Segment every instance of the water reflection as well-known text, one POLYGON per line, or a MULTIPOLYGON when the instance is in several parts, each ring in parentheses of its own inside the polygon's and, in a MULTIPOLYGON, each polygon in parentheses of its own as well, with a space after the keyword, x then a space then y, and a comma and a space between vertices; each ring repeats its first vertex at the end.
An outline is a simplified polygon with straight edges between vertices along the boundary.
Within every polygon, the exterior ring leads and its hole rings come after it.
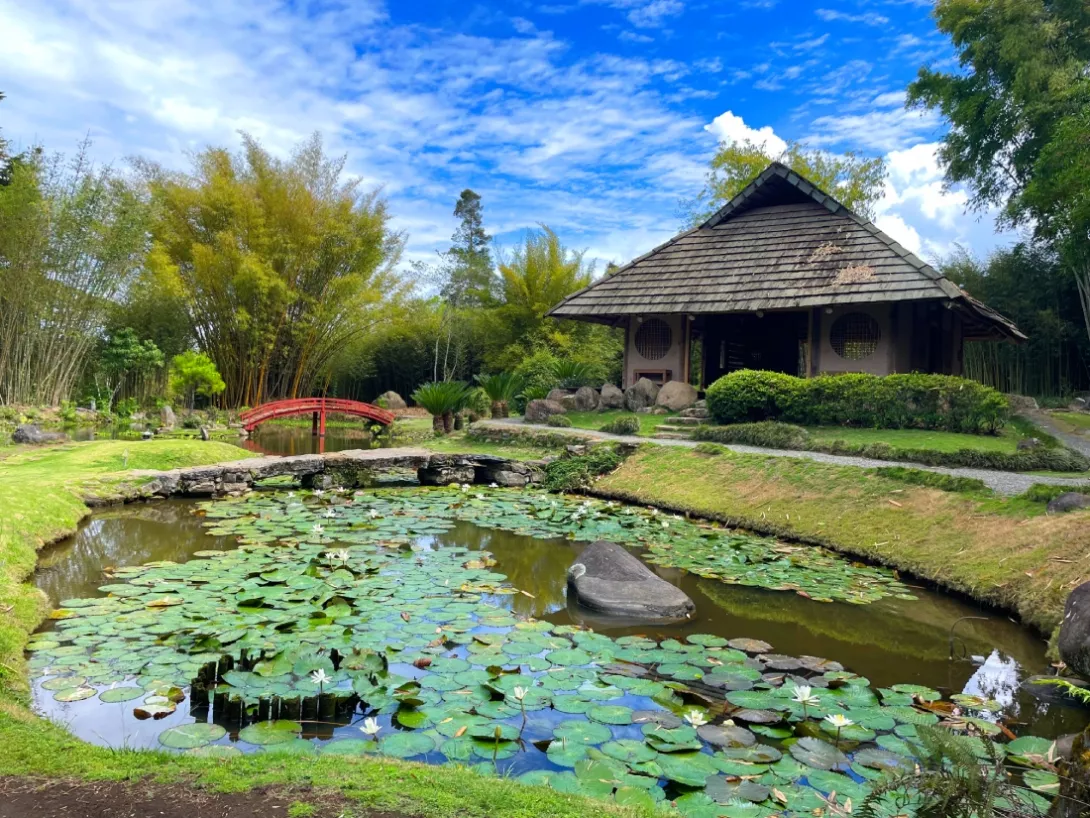
MULTIPOLYGON (((780 654, 825 656, 870 679, 877 688, 905 682, 927 685, 948 694, 963 692, 997 700, 1038 735, 1055 736, 1083 727, 1085 712, 1039 702, 1018 687, 1024 677, 1049 672, 1044 639, 1003 616, 985 611, 954 598, 920 589, 917 601, 888 599, 866 606, 814 602, 792 594, 729 585, 658 567, 659 575, 682 588, 696 602, 697 614, 690 622, 650 626, 593 619, 595 629, 612 635, 643 634, 659 639, 705 632, 730 638, 745 636, 769 641, 780 654), (988 657, 979 666, 965 659, 950 660, 949 632, 955 622, 969 616, 982 618, 958 624, 958 653, 988 657)), ((207 535, 189 500, 126 507, 92 516, 73 538, 43 553, 35 582, 55 605, 64 598, 96 595, 108 567, 141 564, 156 560, 187 561, 197 550, 234 548, 233 539, 207 535)), ((492 552, 496 567, 520 593, 494 596, 490 601, 523 617, 536 617, 560 624, 585 621, 586 615, 567 606, 566 571, 583 546, 564 540, 543 540, 459 522, 450 531, 420 541, 428 549, 456 547, 492 552)), ((79 709, 81 724, 72 724, 75 733, 91 740, 117 718, 131 719, 131 706, 95 704, 95 708, 79 709), (91 722, 83 717, 95 709, 91 722)), ((169 724, 144 728, 126 724, 127 741, 139 743, 169 724)), ((49 711, 62 718, 77 711, 73 705, 56 705, 46 692, 37 701, 49 701, 49 711)), ((169 719, 183 724, 190 719, 178 712, 169 719)))
POLYGON ((368 429, 363 426, 357 428, 327 427, 327 435, 323 438, 312 435, 310 426, 289 426, 269 423, 259 427, 248 440, 239 442, 243 447, 258 454, 287 456, 372 448, 378 444, 368 429))

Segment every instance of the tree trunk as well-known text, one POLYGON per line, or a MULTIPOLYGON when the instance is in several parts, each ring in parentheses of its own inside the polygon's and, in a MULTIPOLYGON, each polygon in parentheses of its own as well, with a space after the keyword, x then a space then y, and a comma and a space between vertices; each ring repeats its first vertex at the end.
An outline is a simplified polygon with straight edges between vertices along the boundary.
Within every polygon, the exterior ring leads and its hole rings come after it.
POLYGON ((492 401, 490 410, 492 418, 502 418, 506 417, 505 406, 504 402, 500 401, 492 401))
POLYGON ((444 434, 450 434, 454 429, 454 416, 452 412, 445 412, 442 416, 442 421, 444 434))
POLYGON ((454 416, 454 430, 461 431, 464 427, 464 415, 461 413, 459 413, 454 416))
POLYGON ((444 423, 442 415, 433 415, 433 431, 436 435, 440 435, 444 434, 444 423))

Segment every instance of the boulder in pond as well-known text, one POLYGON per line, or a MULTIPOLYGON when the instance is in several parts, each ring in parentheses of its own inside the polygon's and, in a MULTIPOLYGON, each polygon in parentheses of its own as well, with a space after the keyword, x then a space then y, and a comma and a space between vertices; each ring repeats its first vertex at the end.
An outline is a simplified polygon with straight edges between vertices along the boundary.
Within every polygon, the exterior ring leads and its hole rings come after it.
POLYGON ((34 444, 32 445, 66 441, 67 437, 64 433, 44 431, 38 426, 34 424, 24 424, 18 426, 12 435, 12 442, 19 444, 34 444))
POLYGON ((566 410, 562 404, 556 401, 545 399, 547 400, 533 400, 527 403, 524 414, 525 421, 529 423, 545 423, 551 415, 564 414, 566 410))
POLYGON ((1086 679, 1090 678, 1090 582, 1084 582, 1071 592, 1066 602, 1057 643, 1057 648, 1061 658, 1070 670, 1079 677, 1086 679))
POLYGON ((624 391, 626 409, 634 412, 654 405, 661 387, 646 378, 640 378, 637 382, 624 391))
POLYGON ((679 381, 670 381, 661 387, 656 398, 656 405, 672 411, 680 411, 694 405, 698 398, 698 390, 689 384, 679 381))
POLYGON ((1048 503, 1047 510, 1048 514, 1060 514, 1090 508, 1090 495, 1084 494, 1077 492, 1065 492, 1048 503))
POLYGON ((646 620, 675 620, 690 617, 695 610, 695 604, 683 591, 656 575, 641 561, 620 545, 605 541, 597 541, 587 547, 569 569, 567 576, 569 597, 585 608, 603 614, 646 620))
POLYGON ((611 409, 623 409, 625 404, 624 396, 624 392, 612 384, 608 383, 602 386, 600 393, 600 401, 599 408, 604 411, 611 409))
POLYGON ((404 399, 396 391, 390 390, 380 395, 376 398, 376 404, 391 411, 398 411, 407 409, 407 405, 404 399))

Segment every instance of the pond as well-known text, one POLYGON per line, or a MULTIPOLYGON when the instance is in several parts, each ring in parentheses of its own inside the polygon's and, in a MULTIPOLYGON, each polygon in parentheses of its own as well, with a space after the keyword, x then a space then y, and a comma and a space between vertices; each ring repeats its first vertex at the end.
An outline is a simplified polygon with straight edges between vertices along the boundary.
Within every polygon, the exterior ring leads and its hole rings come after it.
POLYGON ((240 441, 239 445, 258 454, 288 456, 307 454, 327 453, 355 449, 368 449, 379 443, 371 434, 367 426, 361 423, 358 428, 339 424, 328 426, 325 439, 312 435, 309 420, 306 425, 267 423, 257 428, 248 439, 240 441))
MULTIPOLYGON (((795 809, 814 809, 832 791, 858 800, 881 771, 911 764, 917 725, 945 723, 982 751, 993 738, 1024 768, 1043 767, 1051 738, 1083 727, 1084 712, 1037 701, 1018 687, 1023 677, 1048 671, 1042 639, 1004 617, 811 549, 707 527, 646 510, 529 491, 445 488, 334 492, 262 492, 245 499, 201 503, 174 501, 99 512, 70 540, 43 554, 36 584, 70 614, 45 627, 30 645, 36 706, 86 741, 116 747, 165 747, 202 754, 249 752, 373 753, 437 762, 453 761, 567 790, 638 804, 674 798, 685 815, 769 815, 773 789, 795 809), (601 537, 637 544, 637 552, 693 599, 698 611, 690 622, 653 626, 610 622, 568 606, 565 573, 586 541, 601 537), (831 720, 839 714, 853 723, 837 730, 831 720), (1004 746, 1004 728, 1023 738, 1004 746)), ((1031 769, 1025 781, 1047 793, 1056 789, 1051 773, 1031 769)))

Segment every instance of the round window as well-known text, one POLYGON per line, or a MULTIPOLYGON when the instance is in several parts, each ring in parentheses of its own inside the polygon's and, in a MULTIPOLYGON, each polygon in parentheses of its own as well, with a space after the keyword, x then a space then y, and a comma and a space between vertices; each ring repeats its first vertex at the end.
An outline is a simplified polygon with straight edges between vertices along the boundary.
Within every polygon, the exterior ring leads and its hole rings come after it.
POLYGON ((881 337, 880 327, 874 318, 864 313, 849 313, 835 320, 830 329, 830 343, 837 355, 847 360, 857 361, 866 359, 876 351, 881 337))
POLYGON ((646 360, 658 360, 664 358, 670 349, 672 342, 672 332, 670 326, 664 321, 654 317, 643 322, 636 331, 635 340, 636 351, 646 360))

